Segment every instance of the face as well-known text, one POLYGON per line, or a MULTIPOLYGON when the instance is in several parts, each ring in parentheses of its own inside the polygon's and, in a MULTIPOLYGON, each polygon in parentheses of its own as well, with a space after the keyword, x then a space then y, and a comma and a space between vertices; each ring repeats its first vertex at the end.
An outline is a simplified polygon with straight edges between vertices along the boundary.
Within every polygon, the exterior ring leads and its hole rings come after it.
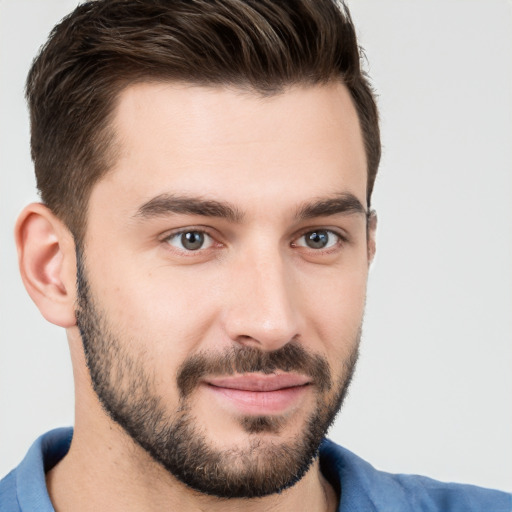
POLYGON ((308 469, 321 441, 340 406, 357 357, 369 260, 366 206, 366 160, 356 113, 346 89, 340 84, 290 89, 267 99, 252 93, 225 89, 154 83, 131 86, 122 93, 113 124, 120 154, 113 169, 92 189, 86 237, 78 251, 78 322, 94 389, 107 414, 172 475, 200 492, 226 497, 250 497, 268 495, 295 483, 308 469))

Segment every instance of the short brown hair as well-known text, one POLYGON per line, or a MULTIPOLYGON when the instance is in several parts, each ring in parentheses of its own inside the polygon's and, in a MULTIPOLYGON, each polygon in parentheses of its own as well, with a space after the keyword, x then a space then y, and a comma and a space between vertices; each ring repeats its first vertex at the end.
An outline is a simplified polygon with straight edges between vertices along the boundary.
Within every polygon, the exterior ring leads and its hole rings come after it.
POLYGON ((130 83, 158 80, 182 81, 199 85, 227 85, 246 88, 265 95, 276 94, 286 86, 296 84, 316 85, 338 78, 348 87, 359 117, 368 163, 367 200, 369 205, 381 152, 377 109, 369 82, 361 68, 360 55, 353 24, 346 6, 333 0, 96 0, 80 5, 56 26, 35 60, 27 78, 26 93, 31 115, 31 146, 38 188, 44 203, 64 221, 77 239, 81 239, 85 230, 87 203, 92 187, 111 166, 115 157, 115 143, 110 123, 120 91, 130 83))

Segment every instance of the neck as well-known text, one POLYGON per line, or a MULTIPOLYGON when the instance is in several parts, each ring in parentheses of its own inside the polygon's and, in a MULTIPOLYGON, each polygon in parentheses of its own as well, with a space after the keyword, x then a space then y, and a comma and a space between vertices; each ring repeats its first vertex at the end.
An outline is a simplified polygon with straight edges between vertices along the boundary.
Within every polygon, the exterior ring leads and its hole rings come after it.
POLYGON ((336 511, 337 499, 334 491, 321 474, 318 459, 314 462, 305 476, 295 485, 281 493, 254 499, 222 499, 197 493, 178 481, 129 438, 117 425, 111 423, 107 430, 99 431, 98 426, 89 425, 87 429, 77 425, 69 452, 64 459, 47 474, 48 491, 55 509, 61 512, 110 511, 136 512, 156 511, 184 511, 191 512, 207 510, 212 512, 237 510, 241 512, 274 511, 336 511))

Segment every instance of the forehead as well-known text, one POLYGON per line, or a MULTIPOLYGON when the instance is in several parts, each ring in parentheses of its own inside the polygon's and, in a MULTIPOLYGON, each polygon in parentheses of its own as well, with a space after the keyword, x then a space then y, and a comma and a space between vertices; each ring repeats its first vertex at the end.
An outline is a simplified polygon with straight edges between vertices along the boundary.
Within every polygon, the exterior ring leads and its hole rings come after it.
POLYGON ((359 122, 348 91, 343 84, 336 82, 319 86, 294 86, 272 96, 264 97, 254 92, 217 87, 204 87, 171 83, 146 83, 129 86, 121 93, 113 120, 113 127, 119 152, 114 167, 96 186, 91 197, 91 203, 102 189, 106 188, 136 205, 162 193, 198 194, 235 203, 254 196, 284 203, 284 197, 296 202, 310 197, 349 192, 357 196, 362 204, 366 204, 366 160, 359 122))

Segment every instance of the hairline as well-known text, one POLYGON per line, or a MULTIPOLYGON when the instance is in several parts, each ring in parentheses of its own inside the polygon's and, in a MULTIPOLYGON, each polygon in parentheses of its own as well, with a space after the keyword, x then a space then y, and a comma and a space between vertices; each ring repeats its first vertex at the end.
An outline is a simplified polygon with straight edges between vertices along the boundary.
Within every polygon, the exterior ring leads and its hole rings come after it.
MULTIPOLYGON (((341 75, 333 75, 330 79, 322 80, 300 80, 281 84, 273 88, 259 88, 247 81, 238 83, 232 81, 218 82, 208 82, 204 81, 167 78, 163 76, 144 75, 137 78, 114 82, 111 108, 104 116, 98 134, 102 139, 108 141, 107 147, 97 157, 106 164, 96 180, 92 182, 83 198, 83 210, 79 221, 74 226, 70 226, 64 221, 74 238, 76 242, 84 240, 87 231, 89 203, 94 187, 115 170, 116 163, 120 155, 122 142, 119 138, 115 128, 115 122, 123 94, 128 89, 138 85, 147 84, 181 86, 185 88, 201 88, 213 90, 226 90, 242 95, 255 96, 261 99, 272 98, 284 94, 293 89, 308 89, 320 87, 326 87, 332 84, 340 84, 348 90, 348 86, 341 75)), ((352 95, 349 90, 348 96, 356 114, 361 139, 364 147, 365 141, 360 115, 352 95)), ((366 183, 368 187, 370 170, 367 155, 365 148, 364 153, 366 168, 366 183)))

